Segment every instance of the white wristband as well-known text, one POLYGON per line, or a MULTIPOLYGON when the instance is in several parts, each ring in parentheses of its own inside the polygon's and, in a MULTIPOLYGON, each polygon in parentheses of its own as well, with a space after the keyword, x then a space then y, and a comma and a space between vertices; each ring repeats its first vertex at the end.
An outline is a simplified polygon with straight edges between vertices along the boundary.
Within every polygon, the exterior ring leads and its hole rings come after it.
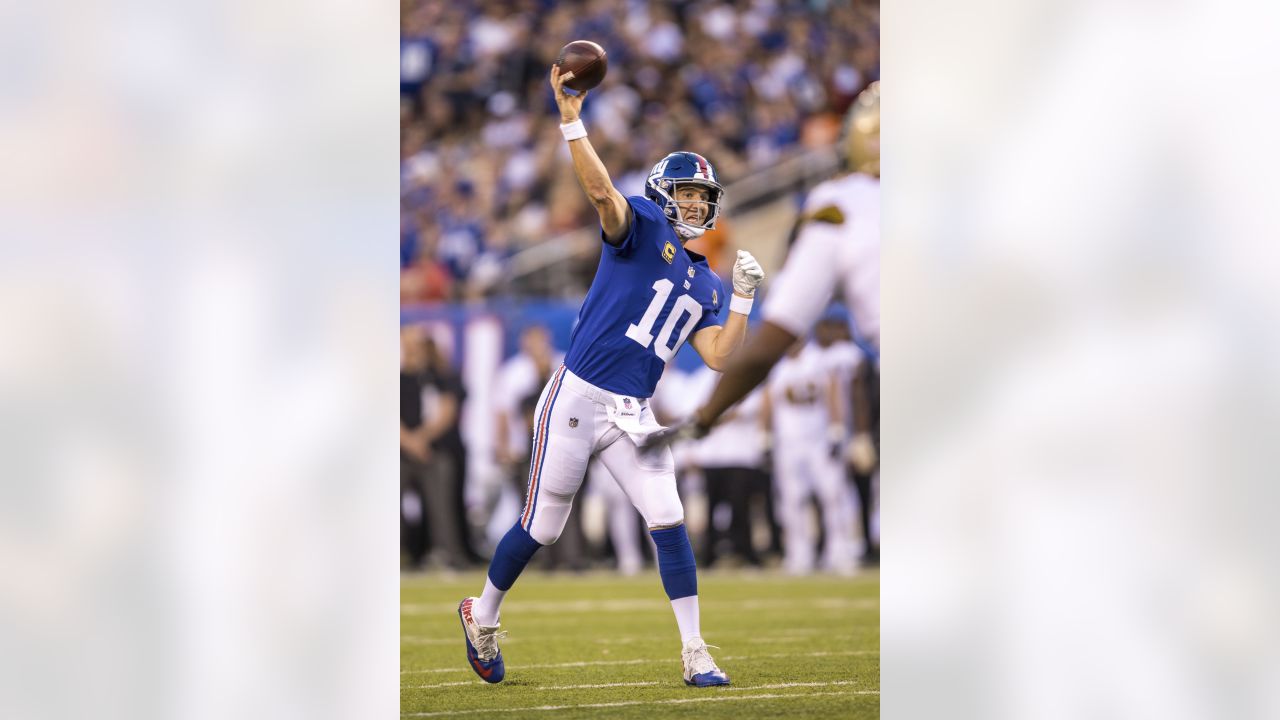
POLYGON ((731 298, 730 311, 736 313, 745 315, 749 315, 753 305, 754 297, 743 297, 733 293, 731 298))
POLYGON ((587 132, 581 118, 571 123, 559 125, 565 140, 570 141, 587 137, 587 132))

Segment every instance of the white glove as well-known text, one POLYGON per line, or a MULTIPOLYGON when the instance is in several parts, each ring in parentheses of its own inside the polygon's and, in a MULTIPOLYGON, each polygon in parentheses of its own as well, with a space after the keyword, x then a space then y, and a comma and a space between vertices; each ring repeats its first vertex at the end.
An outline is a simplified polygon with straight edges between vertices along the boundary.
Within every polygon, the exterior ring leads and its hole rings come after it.
POLYGON ((765 274, 757 260, 748 252, 744 250, 738 250, 732 274, 732 282, 735 294, 746 297, 753 297, 757 288, 763 281, 765 274))

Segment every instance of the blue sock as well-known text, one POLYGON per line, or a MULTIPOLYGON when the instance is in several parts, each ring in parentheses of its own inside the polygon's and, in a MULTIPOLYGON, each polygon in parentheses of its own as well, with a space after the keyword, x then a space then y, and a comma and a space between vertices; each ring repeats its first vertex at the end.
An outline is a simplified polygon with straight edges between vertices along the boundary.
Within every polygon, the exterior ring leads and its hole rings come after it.
POLYGON ((671 600, 697 595, 696 567, 693 553, 684 524, 675 527, 649 531, 656 545, 659 570, 666 593, 671 600))
POLYGON ((497 588, 504 591, 509 590, 535 553, 541 546, 517 523, 504 536, 496 548, 488 570, 488 577, 497 588))

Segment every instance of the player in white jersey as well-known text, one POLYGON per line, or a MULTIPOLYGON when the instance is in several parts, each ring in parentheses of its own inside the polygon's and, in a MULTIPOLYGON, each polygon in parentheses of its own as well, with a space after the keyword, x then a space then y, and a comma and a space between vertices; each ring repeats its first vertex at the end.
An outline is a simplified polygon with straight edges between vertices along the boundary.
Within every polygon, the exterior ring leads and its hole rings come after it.
POLYGON ((835 314, 830 314, 819 321, 815 331, 815 339, 837 381, 842 415, 851 435, 845 444, 845 466, 856 490, 862 542, 862 561, 870 566, 878 563, 878 550, 874 532, 876 503, 873 474, 875 470, 877 455, 873 432, 876 427, 876 415, 866 388, 875 370, 863 351, 851 340, 848 320, 835 314))
POLYGON ((825 363, 834 376, 838 384, 838 395, 840 407, 840 417, 848 424, 854 416, 852 404, 852 384, 858 369, 865 355, 848 336, 847 320, 834 313, 822 318, 815 328, 814 339, 816 347, 820 349, 825 363))
POLYGON ((798 344, 776 365, 768 379, 766 397, 774 435, 774 478, 777 491, 779 520, 784 532, 784 568, 793 575, 813 572, 816 540, 809 519, 809 501, 811 497, 819 502, 826 539, 821 567, 842 574, 851 574, 855 571, 852 500, 846 485, 841 460, 845 428, 838 391, 839 384, 824 350, 815 344, 798 344))
POLYGON ((732 359, 710 399, 685 422, 648 437, 645 448, 660 448, 681 437, 705 435, 723 412, 761 383, 795 340, 806 335, 830 303, 834 290, 840 289, 853 317, 855 337, 870 355, 879 358, 879 162, 879 81, 860 93, 849 111, 841 144, 848 173, 817 185, 807 198, 795 242, 777 280, 771 286, 761 325, 732 359))

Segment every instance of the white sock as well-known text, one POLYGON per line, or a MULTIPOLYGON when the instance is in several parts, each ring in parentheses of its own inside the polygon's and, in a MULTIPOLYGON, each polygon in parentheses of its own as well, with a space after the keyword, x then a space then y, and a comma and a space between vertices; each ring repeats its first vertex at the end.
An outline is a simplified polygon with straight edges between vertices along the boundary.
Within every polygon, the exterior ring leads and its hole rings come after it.
POLYGON ((700 621, 698 597, 694 595, 676 599, 671 601, 681 635, 682 645, 692 639, 700 638, 700 621))
POLYGON ((478 600, 473 605, 472 610, 473 618, 480 626, 495 626, 499 624, 499 614, 500 606, 507 591, 499 590, 487 576, 484 589, 478 600))

